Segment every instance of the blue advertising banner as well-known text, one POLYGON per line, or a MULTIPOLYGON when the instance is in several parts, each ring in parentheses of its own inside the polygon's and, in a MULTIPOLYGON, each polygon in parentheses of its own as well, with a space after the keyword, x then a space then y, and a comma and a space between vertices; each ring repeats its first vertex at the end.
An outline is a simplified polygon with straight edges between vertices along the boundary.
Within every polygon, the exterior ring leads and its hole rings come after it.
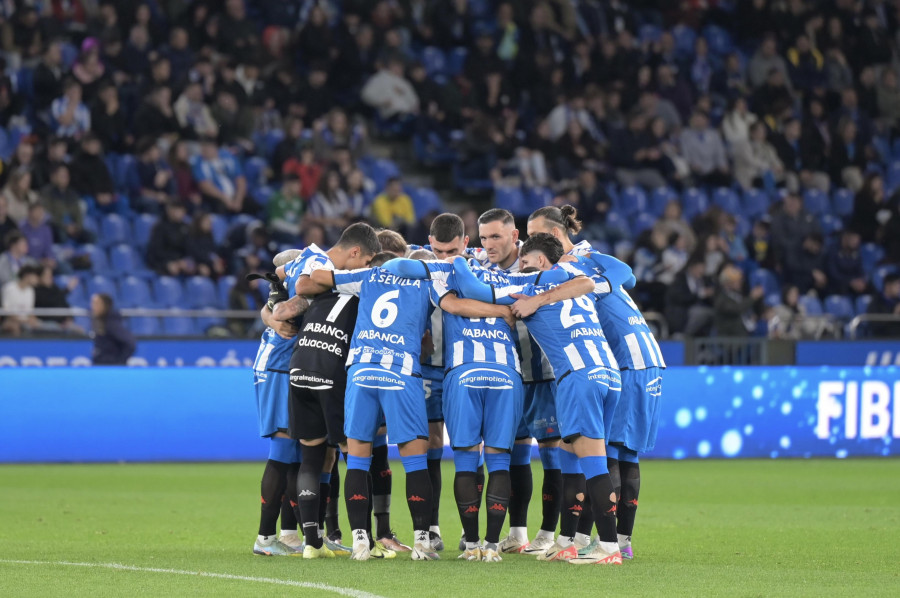
MULTIPOLYGON (((149 340, 140 339, 137 344, 136 354, 129 360, 129 366, 179 367, 188 366, 211 367, 252 367, 259 344, 259 340, 149 340)), ((72 340, 24 340, 0 340, 0 367, 60 367, 69 366, 82 367, 91 365, 92 341, 86 339, 72 340)))
POLYGON ((900 340, 869 341, 799 341, 796 345, 795 365, 839 365, 900 366, 900 340))
MULTIPOLYGON (((64 368, 37 371, 29 368, 0 369, 0 462, 180 461, 262 460, 267 456, 267 441, 258 438, 252 376, 249 370, 233 368, 64 368)), ((900 367, 676 367, 664 371, 658 441, 649 458, 747 458, 882 456, 897 455, 900 439, 900 367)))

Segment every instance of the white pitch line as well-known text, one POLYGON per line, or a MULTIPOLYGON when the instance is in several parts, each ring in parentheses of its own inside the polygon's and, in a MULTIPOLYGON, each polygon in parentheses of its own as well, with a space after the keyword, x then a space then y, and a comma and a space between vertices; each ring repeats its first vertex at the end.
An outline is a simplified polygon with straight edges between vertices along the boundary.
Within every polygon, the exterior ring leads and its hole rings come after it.
POLYGON ((0 559, 0 564, 44 565, 57 566, 67 566, 91 568, 101 568, 125 571, 145 572, 202 577, 260 583, 265 583, 325 591, 334 593, 351 598, 384 598, 384 597, 365 591, 335 586, 314 582, 308 582, 261 577, 257 577, 218 573, 160 568, 141 567, 116 563, 95 563, 56 561, 43 561, 0 559))

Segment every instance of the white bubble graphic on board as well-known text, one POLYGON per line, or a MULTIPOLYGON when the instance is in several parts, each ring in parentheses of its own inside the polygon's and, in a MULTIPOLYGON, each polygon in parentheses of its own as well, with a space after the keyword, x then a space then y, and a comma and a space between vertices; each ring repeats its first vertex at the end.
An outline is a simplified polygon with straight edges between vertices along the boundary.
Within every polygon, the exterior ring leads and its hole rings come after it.
POLYGON ((700 457, 706 457, 710 454, 711 450, 711 445, 709 441, 704 440, 699 442, 697 446, 697 452, 700 457))
POLYGON ((683 408, 676 411, 675 421, 676 425, 681 428, 685 428, 690 425, 692 417, 689 409, 683 408))
POLYGON ((741 434, 736 430, 732 429, 724 433, 721 440, 721 448, 724 455, 728 457, 733 457, 739 454, 742 447, 743 440, 741 434))

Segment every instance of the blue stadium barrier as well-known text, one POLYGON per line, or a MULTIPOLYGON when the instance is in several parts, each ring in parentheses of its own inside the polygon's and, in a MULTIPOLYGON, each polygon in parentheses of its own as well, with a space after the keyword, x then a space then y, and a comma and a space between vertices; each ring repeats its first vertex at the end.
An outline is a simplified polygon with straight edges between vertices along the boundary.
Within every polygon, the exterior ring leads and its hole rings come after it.
MULTIPOLYGON (((3 371, 5 392, 0 397, 0 462, 98 462, 266 460, 268 444, 258 437, 252 375, 246 368, 82 368, 60 367, 41 371, 42 381, 51 387, 66 387, 68 400, 54 403, 17 400, 34 389, 34 370, 14 367, 3 371), (197 442, 197 430, 199 426, 216 431, 216 442, 197 442)), ((648 458, 746 458, 891 456, 897 454, 900 410, 895 406, 900 398, 900 367, 864 367, 672 367, 663 373, 658 440, 648 458)))

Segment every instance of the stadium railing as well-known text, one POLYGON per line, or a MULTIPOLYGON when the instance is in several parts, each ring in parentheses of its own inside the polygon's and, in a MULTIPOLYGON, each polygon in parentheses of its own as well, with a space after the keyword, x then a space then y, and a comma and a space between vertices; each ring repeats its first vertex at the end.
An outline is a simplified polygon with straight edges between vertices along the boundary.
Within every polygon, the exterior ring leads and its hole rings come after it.
POLYGON ((685 338, 685 363, 697 365, 778 365, 794 363, 795 342, 787 340, 775 340, 763 338, 727 337, 712 337, 708 338, 685 338))
POLYGON ((900 315, 884 314, 861 314, 852 318, 847 327, 847 337, 852 340, 856 340, 861 329, 871 331, 871 327, 867 324, 876 323, 885 323, 894 324, 900 328, 900 315))

